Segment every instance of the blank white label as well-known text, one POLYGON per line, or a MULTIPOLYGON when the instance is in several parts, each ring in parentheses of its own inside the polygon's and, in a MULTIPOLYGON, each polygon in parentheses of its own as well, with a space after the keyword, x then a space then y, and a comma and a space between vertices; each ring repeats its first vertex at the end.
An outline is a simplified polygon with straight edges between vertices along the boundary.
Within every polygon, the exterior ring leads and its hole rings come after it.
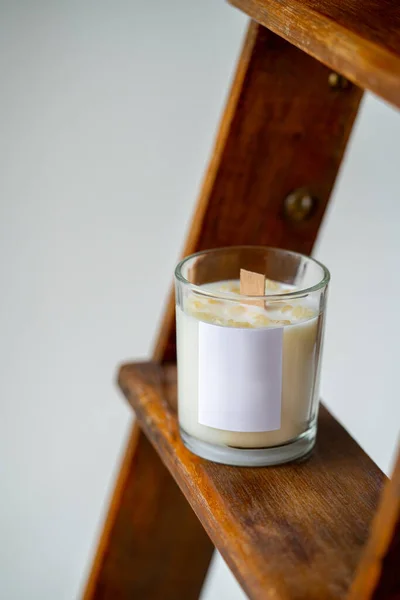
POLYGON ((282 362, 283 328, 257 329, 232 328, 199 322, 199 362, 198 419, 200 424, 219 429, 241 432, 260 432, 281 429, 282 362))

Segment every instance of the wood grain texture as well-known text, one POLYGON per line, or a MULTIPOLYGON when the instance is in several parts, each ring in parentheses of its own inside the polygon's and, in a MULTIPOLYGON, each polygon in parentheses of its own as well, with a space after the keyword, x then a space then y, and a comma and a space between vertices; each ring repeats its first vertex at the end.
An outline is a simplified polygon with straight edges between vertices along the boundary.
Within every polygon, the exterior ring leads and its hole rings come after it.
MULTIPOLYGON (((354 86, 344 90, 334 90, 328 85, 329 69, 293 46, 264 28, 252 23, 249 29, 213 154, 203 185, 193 221, 184 250, 184 255, 203 249, 236 244, 268 245, 282 247, 310 254, 331 193, 362 94, 361 90, 354 86), (311 196, 316 199, 315 208, 309 218, 301 221, 293 221, 284 214, 284 199, 297 188, 307 188, 311 196)), ((171 293, 154 355, 157 360, 175 361, 174 297, 171 293)))
POLYGON ((140 432, 134 449, 126 453, 123 466, 92 572, 87 585, 84 600, 176 600, 181 597, 187 600, 198 600, 203 582, 214 548, 212 543, 176 484, 159 458, 144 434, 140 432))
POLYGON ((362 556, 348 600, 368 600, 372 597, 376 600, 395 600, 400 598, 400 446, 397 459, 391 479, 386 484, 373 522, 371 534, 362 556))
POLYGON ((193 455, 184 447, 179 435, 176 414, 173 407, 176 402, 176 367, 148 363, 123 366, 118 377, 121 388, 134 409, 141 426, 174 477, 210 536, 250 598, 260 600, 326 600, 343 598, 351 582, 365 542, 384 478, 380 471, 355 442, 323 407, 320 413, 318 443, 312 456, 307 462, 268 468, 236 468, 210 463, 193 455))
POLYGON ((231 4, 243 11, 253 19, 328 66, 362 87, 374 92, 395 105, 400 107, 400 4, 397 0, 229 0, 231 4))
MULTIPOLYGON (((240 269, 240 293, 244 295, 255 296, 265 296, 265 287, 266 279, 265 275, 261 273, 257 273, 244 269, 240 269)), ((265 306, 265 302, 262 300, 251 303, 263 307, 265 306)))
MULTIPOLYGON (((252 23, 249 28, 211 158, 184 251, 185 255, 202 248, 240 243, 279 245, 308 253, 312 248, 342 157, 362 93, 359 89, 334 90, 328 84, 329 70, 275 35, 252 23), (285 196, 297 188, 305 186, 318 199, 316 207, 309 219, 295 222, 285 217, 283 206, 285 196)), ((143 434, 139 433, 134 451, 135 428, 113 499, 84 600, 100 600, 134 598, 160 599, 197 597, 212 551, 212 546, 195 517, 161 465, 157 455, 150 451, 143 434), (175 539, 182 514, 186 533, 175 539), (148 514, 143 498, 154 508, 148 514)), ((154 355, 156 360, 175 359, 174 299, 171 295, 154 355)))

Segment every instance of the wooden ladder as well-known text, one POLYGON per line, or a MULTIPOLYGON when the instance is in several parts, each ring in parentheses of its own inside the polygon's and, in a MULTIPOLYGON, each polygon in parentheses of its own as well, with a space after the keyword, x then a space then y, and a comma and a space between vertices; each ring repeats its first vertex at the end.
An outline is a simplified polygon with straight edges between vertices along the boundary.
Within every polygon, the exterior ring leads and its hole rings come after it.
MULTIPOLYGON (((176 411, 176 388, 174 298, 171 292, 152 362, 122 366, 118 383, 136 412, 137 422, 131 436, 84 596, 85 600, 190 600, 198 598, 215 545, 250 598, 259 600, 400 599, 400 455, 389 481, 327 410, 321 406, 317 447, 307 462, 276 467, 241 469, 210 463, 192 455, 179 439, 176 411)), ((264 244, 311 253, 365 88, 400 107, 400 3, 396 0, 231 0, 234 5, 252 17, 183 254, 207 248, 236 244, 264 244)))

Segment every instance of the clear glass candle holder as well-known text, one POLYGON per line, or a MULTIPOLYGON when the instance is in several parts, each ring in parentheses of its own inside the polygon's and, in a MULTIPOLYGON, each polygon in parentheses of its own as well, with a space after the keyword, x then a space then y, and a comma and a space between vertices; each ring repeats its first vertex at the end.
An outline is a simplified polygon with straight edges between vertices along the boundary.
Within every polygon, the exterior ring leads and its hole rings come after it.
POLYGON ((319 380, 329 273, 324 266, 312 258, 286 250, 264 247, 240 246, 204 251, 187 257, 178 264, 175 271, 176 295, 178 392, 178 414, 181 436, 185 444, 193 453, 215 462, 240 466, 260 466, 280 464, 306 456, 313 448, 316 437, 319 396, 319 380), (240 269, 263 274, 266 278, 265 296, 249 296, 240 293, 240 269))

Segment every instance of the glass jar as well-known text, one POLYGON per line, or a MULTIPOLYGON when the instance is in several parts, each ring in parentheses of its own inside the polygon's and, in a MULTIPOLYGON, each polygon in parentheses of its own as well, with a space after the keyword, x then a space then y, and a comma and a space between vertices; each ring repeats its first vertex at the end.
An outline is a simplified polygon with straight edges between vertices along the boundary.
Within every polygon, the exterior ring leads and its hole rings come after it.
POLYGON ((311 451, 315 443, 319 397, 319 380, 329 273, 324 266, 312 258, 290 251, 265 247, 240 246, 208 250, 187 257, 178 264, 175 271, 176 295, 178 392, 178 416, 181 436, 185 445, 194 453, 211 461, 240 466, 257 466, 274 465, 301 458, 311 451), (248 296, 240 293, 240 269, 263 274, 266 278, 265 296, 248 296))

